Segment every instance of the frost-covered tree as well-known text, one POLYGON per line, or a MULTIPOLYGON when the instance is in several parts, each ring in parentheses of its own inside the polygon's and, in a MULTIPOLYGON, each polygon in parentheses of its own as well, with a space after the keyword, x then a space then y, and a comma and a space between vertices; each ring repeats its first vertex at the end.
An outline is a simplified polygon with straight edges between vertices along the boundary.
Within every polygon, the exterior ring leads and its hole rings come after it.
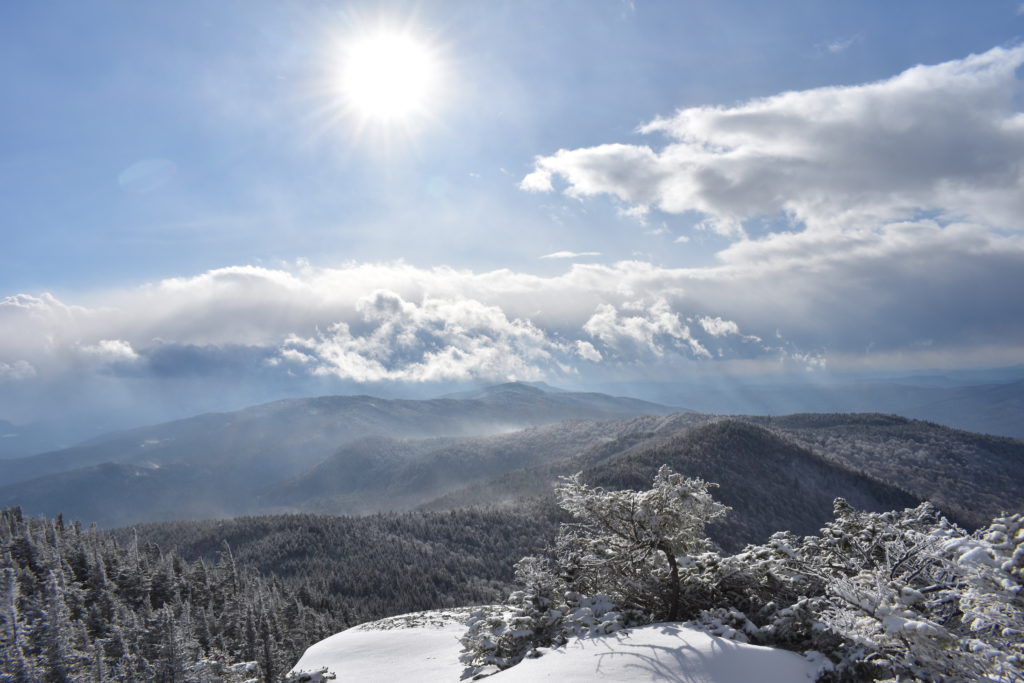
POLYGON ((556 489, 559 505, 574 516, 576 522, 562 525, 555 546, 553 560, 528 556, 516 565, 516 577, 523 589, 510 594, 507 614, 490 614, 482 610, 473 615, 463 640, 466 675, 476 675, 488 669, 504 669, 545 647, 562 645, 569 637, 613 632, 626 626, 658 620, 676 620, 680 613, 680 568, 694 565, 692 556, 706 553, 714 547, 705 534, 705 525, 729 509, 712 498, 708 490, 712 485, 698 479, 688 479, 662 466, 648 491, 610 491, 585 485, 580 474, 568 478, 556 489))
POLYGON ((885 513, 860 512, 838 498, 834 507, 835 518, 816 536, 799 537, 787 531, 774 534, 766 544, 752 545, 735 555, 721 556, 703 536, 703 524, 725 511, 709 497, 705 482, 686 479, 662 467, 650 491, 605 491, 584 485, 577 475, 558 489, 560 504, 578 519, 562 527, 552 559, 526 558, 516 566, 521 589, 510 595, 507 612, 475 614, 463 642, 468 675, 512 666, 525 656, 565 643, 569 637, 608 633, 630 625, 674 617, 689 619, 689 625, 729 638, 805 652, 816 651, 831 662, 821 681, 899 680, 944 683, 972 680, 1024 683, 1024 514, 1002 517, 972 534, 944 519, 931 504, 885 513))
POLYGON ((239 683, 256 678, 277 681, 310 641, 333 631, 324 615, 298 602, 297 591, 265 580, 250 570, 231 569, 225 560, 210 568, 149 544, 121 546, 107 533, 56 520, 24 518, 18 509, 0 510, 0 680, 21 683, 80 681, 218 681, 239 683), (259 662, 241 656, 250 643, 245 628, 228 618, 234 613, 257 610, 262 623, 259 662), (294 628, 294 622, 312 618, 317 632, 294 628))
POLYGON ((1005 681, 1023 681, 1022 664, 1024 625, 1024 597, 1020 573, 1024 565, 1024 538, 1021 515, 997 520, 989 527, 971 535, 946 521, 929 503, 900 512, 873 513, 859 512, 837 500, 835 521, 826 526, 819 537, 811 537, 802 551, 807 571, 825 576, 826 607, 821 613, 822 622, 842 637, 865 648, 867 661, 875 662, 892 675, 938 681, 982 680, 987 677, 1005 681))
POLYGON ((801 538, 785 533, 776 534, 766 545, 749 547, 738 555, 722 559, 722 566, 732 566, 735 571, 722 577, 719 585, 740 585, 743 589, 717 597, 715 607, 702 615, 702 625, 715 632, 749 618, 753 623, 740 635, 755 642, 801 650, 814 649, 826 652, 837 665, 836 677, 842 680, 886 678, 938 681, 986 680, 1022 681, 1024 598, 1020 574, 1024 559, 1021 515, 1003 518, 972 535, 950 523, 928 503, 907 510, 882 513, 859 512, 840 498, 835 505, 835 517, 818 535, 801 538), (765 577, 773 577, 773 597, 755 587, 765 577))
POLYGON ((967 540, 954 539, 946 544, 945 548, 956 564, 959 581, 958 605, 962 622, 972 634, 983 637, 996 648, 1012 656, 1018 667, 1024 666, 1024 514, 998 518, 967 540))
POLYGON ((609 491, 583 484, 580 473, 568 478, 557 490, 559 504, 576 518, 577 522, 562 526, 556 544, 556 553, 562 570, 575 588, 584 593, 606 593, 620 606, 648 611, 654 619, 678 620, 680 613, 680 561, 715 548, 704 531, 707 523, 725 514, 729 508, 713 499, 708 490, 715 485, 699 479, 688 479, 662 465, 648 491, 609 491))

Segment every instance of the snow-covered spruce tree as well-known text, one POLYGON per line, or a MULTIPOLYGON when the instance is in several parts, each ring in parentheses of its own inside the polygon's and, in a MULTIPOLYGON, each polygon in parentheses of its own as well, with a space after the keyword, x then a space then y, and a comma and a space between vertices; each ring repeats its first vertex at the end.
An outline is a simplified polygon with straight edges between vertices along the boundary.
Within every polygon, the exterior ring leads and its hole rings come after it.
POLYGON ((557 491, 559 504, 580 521, 562 526, 555 545, 561 569, 573 588, 585 594, 605 593, 620 607, 640 610, 650 615, 651 620, 676 621, 680 616, 680 561, 689 564, 689 557, 714 550, 714 544, 707 538, 705 527, 707 523, 725 514, 729 508, 713 499, 708 490, 716 484, 683 477, 663 465, 656 474, 651 489, 644 491, 608 491, 583 484, 580 473, 571 477, 557 491))
POLYGON ((711 500, 704 482, 684 479, 663 467, 649 492, 604 491, 586 486, 575 476, 558 489, 560 503, 579 520, 561 529, 553 559, 526 558, 517 565, 517 580, 523 588, 511 595, 504 614, 476 613, 463 640, 467 676, 505 668, 544 647, 563 645, 570 637, 612 632, 626 626, 674 617, 690 620, 689 625, 735 640, 827 655, 834 667, 822 673, 821 681, 923 681, 949 683, 971 680, 1024 683, 1024 514, 1002 517, 972 535, 947 521, 928 503, 906 510, 881 513, 859 511, 837 498, 833 518, 817 536, 799 537, 789 532, 776 532, 766 544, 749 546, 733 556, 714 553, 703 533, 703 523, 723 513, 723 507, 711 500))
POLYGON ((608 491, 583 484, 581 474, 568 477, 556 491, 559 505, 572 514, 578 522, 562 525, 555 546, 554 561, 529 556, 516 565, 516 579, 524 588, 511 594, 506 614, 490 614, 482 610, 472 615, 467 634, 463 637, 465 677, 512 666, 538 648, 562 645, 570 636, 609 633, 628 625, 678 619, 681 613, 680 568, 694 565, 691 556, 708 553, 714 546, 705 533, 705 524, 729 511, 727 507, 713 500, 708 490, 712 485, 698 479, 687 479, 663 465, 648 491, 608 491))
POLYGON ((839 499, 836 505, 836 520, 824 528, 820 537, 811 537, 804 551, 809 569, 826 576, 827 607, 822 611, 821 620, 835 633, 865 649, 864 661, 876 664, 893 677, 939 681, 985 680, 1021 681, 1021 627, 1024 623, 1024 597, 1021 593, 1020 568, 1024 563, 1024 540, 1020 532, 1020 516, 997 521, 992 527, 970 535, 941 517, 930 503, 899 512, 871 513, 856 511, 839 499), (1004 531, 1016 525, 1015 539, 1004 531))
POLYGON ((945 548, 951 555, 956 564, 960 580, 958 598, 961 622, 972 634, 1005 656, 1009 663, 1017 669, 1018 681, 1024 668, 1024 513, 996 519, 987 527, 978 531, 968 540, 955 539, 947 542, 945 548))
POLYGON ((929 503, 911 509, 882 513, 861 512, 839 499, 835 503, 835 519, 822 529, 820 535, 799 538, 785 532, 774 535, 766 545, 749 547, 739 554, 722 560, 724 566, 740 561, 749 568, 724 577, 719 585, 736 584, 738 575, 748 588, 715 598, 716 607, 701 615, 704 627, 714 632, 719 624, 747 626, 744 634, 754 642, 800 650, 816 649, 827 653, 837 666, 832 676, 837 680, 868 680, 883 679, 945 681, 984 680, 1021 681, 1024 650, 1024 597, 1021 574, 1024 564, 1024 521, 1021 515, 1001 519, 972 535, 946 521, 929 503), (776 600, 764 602, 768 595, 751 587, 750 578, 765 573, 782 583, 776 600), (795 604, 787 604, 796 592, 802 596, 795 604))

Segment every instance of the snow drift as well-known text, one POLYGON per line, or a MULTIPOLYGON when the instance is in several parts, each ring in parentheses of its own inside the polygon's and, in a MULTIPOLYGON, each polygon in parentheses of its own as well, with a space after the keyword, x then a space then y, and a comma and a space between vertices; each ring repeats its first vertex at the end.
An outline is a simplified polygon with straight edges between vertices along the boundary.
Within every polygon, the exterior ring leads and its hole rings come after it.
MULTIPOLYGON (((563 683, 598 681, 675 681, 681 683, 802 683, 814 681, 819 671, 817 664, 791 652, 730 641, 670 622, 623 630, 613 634, 571 640, 567 645, 546 651, 542 657, 525 660, 518 665, 487 678, 497 683, 556 681, 563 683)), ((316 671, 326 667, 341 681, 424 682, 458 682, 463 670, 458 658, 467 610, 416 613, 361 625, 332 636, 308 648, 293 671, 316 671)))

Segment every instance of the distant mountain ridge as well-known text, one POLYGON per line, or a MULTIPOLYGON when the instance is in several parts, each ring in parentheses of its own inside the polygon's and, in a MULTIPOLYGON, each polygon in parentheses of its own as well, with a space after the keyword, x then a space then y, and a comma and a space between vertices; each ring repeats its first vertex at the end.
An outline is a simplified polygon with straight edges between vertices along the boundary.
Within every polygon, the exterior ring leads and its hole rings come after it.
MULTIPOLYGON (((757 415, 782 415, 800 413, 883 413, 939 423, 953 428, 1024 439, 1024 379, 968 385, 956 384, 942 376, 905 378, 889 381, 788 384, 746 384, 741 392, 718 384, 670 385, 646 384, 636 387, 645 394, 670 403, 680 403, 700 412, 757 415)), ((1008 368, 1006 372, 1014 378, 1020 369, 1008 368)), ((991 379, 994 372, 981 377, 991 379)))
POLYGON ((829 460, 761 426, 739 418, 705 416, 688 418, 684 422, 643 417, 621 423, 616 437, 573 456, 531 468, 516 470, 450 493, 422 506, 426 509, 451 509, 494 501, 512 501, 550 495, 551 487, 561 477, 581 471, 586 482, 611 489, 628 488, 638 490, 648 487, 659 467, 666 464, 683 474, 719 484, 713 495, 734 509, 723 522, 712 525, 712 537, 733 550, 749 542, 762 542, 774 531, 785 528, 799 534, 813 534, 831 517, 833 500, 842 496, 858 508, 878 511, 913 506, 921 502, 917 495, 858 471, 829 460))
POLYGON ((252 510, 256 493, 267 486, 296 477, 326 459, 340 446, 360 437, 387 435, 393 438, 464 437, 513 431, 568 419, 620 418, 648 413, 667 414, 677 409, 640 400, 589 393, 550 391, 513 382, 484 389, 471 398, 414 400, 382 399, 364 395, 287 399, 228 413, 216 413, 104 435, 68 449, 0 462, 0 504, 20 505, 28 511, 63 512, 109 525, 149 519, 204 516, 228 516, 252 510), (111 484, 97 487, 97 467, 111 462, 121 467, 105 470, 125 488, 122 497, 133 499, 136 480, 152 490, 180 491, 179 510, 156 510, 143 498, 135 514, 125 518, 103 514, 102 499, 90 500, 90 490, 104 490, 109 496, 118 496, 111 484), (199 478, 218 483, 217 496, 200 495, 208 487, 184 485, 199 478))
POLYGON ((452 509, 469 505, 519 505, 522 500, 549 498, 557 478, 580 471, 601 486, 646 488, 660 464, 721 484, 721 498, 736 510, 720 531, 724 540, 748 542, 781 528, 809 534, 830 517, 832 499, 840 495, 865 510, 893 509, 930 498, 957 521, 975 526, 1024 502, 1024 442, 960 431, 892 415, 807 414, 778 417, 704 415, 607 395, 551 391, 514 382, 489 388, 466 397, 407 401, 358 396, 334 396, 274 402, 231 413, 218 413, 115 434, 66 450, 3 463, 0 470, 9 483, 0 487, 0 506, 20 505, 29 513, 64 514, 108 526, 148 521, 294 512, 353 514, 418 508, 452 509))
POLYGON ((297 474, 313 465, 343 443, 364 436, 385 434, 397 437, 466 436, 500 432, 576 418, 607 418, 670 413, 679 409, 636 399, 587 393, 545 391, 529 385, 510 383, 490 387, 467 399, 444 398, 423 400, 383 399, 365 395, 286 399, 227 413, 209 413, 190 418, 99 436, 71 448, 5 461, 0 466, 0 484, 10 484, 61 471, 106 462, 153 464, 230 458, 248 469, 256 460, 270 469, 268 481, 297 474))
POLYGON ((930 500, 955 521, 970 526, 982 525, 998 514, 1024 510, 1024 441, 963 431, 893 415, 867 414, 801 414, 779 417, 687 415, 662 417, 641 417, 623 421, 616 437, 570 459, 508 473, 458 489, 423 505, 429 509, 445 509, 493 501, 512 501, 546 492, 559 476, 581 471, 596 485, 633 488, 647 485, 659 465, 668 464, 683 473, 720 483, 719 496, 742 513, 726 521, 734 526, 746 515, 741 534, 770 532, 768 527, 817 530, 808 520, 784 511, 769 512, 779 505, 816 509, 812 516, 826 520, 831 513, 831 497, 843 496, 856 506, 879 511, 930 500), (760 489, 780 484, 788 484, 765 496, 760 489), (767 506, 769 514, 755 511, 754 501, 767 506), (776 462, 775 469, 765 468, 766 459, 776 462), (748 492, 739 502, 734 497, 741 491, 748 492), (822 481, 812 487, 812 474, 822 481))

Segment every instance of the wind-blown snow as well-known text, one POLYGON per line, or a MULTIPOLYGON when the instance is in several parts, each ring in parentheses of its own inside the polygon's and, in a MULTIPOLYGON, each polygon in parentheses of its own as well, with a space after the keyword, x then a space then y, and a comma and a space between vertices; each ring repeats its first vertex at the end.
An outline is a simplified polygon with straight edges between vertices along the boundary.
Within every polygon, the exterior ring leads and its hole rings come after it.
MULTIPOLYGON (((556 681, 563 683, 599 681, 670 681, 684 683, 808 683, 815 680, 819 668, 809 660, 791 652, 739 643, 673 624, 656 624, 607 635, 573 640, 564 647, 549 650, 540 658, 530 659, 485 679, 497 683, 556 681)), ((308 648, 294 670, 314 671, 326 666, 341 681, 379 681, 389 683, 459 681, 463 668, 457 659, 460 650, 459 637, 464 633, 463 614, 448 612, 429 612, 370 624, 356 627, 330 637, 308 648)))

